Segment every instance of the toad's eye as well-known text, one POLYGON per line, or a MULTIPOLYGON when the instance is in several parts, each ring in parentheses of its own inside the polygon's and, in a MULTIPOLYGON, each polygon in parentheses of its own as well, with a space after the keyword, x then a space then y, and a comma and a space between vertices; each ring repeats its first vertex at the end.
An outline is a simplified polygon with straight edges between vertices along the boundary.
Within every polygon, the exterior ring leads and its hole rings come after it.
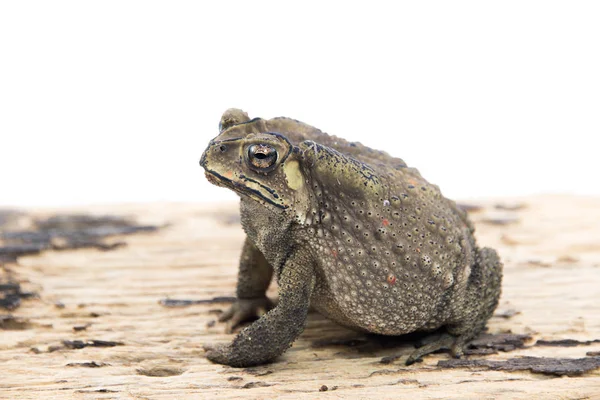
POLYGON ((272 146, 264 144, 257 144, 251 145, 248 149, 248 158, 252 166, 256 169, 264 170, 272 167, 276 163, 278 155, 276 150, 272 146))

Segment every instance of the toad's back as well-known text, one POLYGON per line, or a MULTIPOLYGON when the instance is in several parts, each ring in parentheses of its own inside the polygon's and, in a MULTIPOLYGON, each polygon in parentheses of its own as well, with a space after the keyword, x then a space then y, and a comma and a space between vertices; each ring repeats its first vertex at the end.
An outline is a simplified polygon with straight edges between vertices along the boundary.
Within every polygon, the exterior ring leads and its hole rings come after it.
POLYGON ((382 334, 397 335, 420 329, 432 329, 438 327, 441 321, 446 320, 451 312, 448 302, 452 295, 464 290, 475 256, 476 247, 472 235, 472 229, 463 213, 457 209, 455 203, 444 198, 437 187, 428 183, 414 170, 395 164, 390 167, 384 161, 399 161, 383 153, 376 152, 378 163, 371 167, 378 178, 378 192, 365 191, 356 196, 356 186, 344 187, 343 183, 332 187, 313 175, 312 188, 319 205, 309 210, 303 225, 299 228, 319 265, 317 284, 313 297, 315 306, 320 312, 349 327, 382 334))

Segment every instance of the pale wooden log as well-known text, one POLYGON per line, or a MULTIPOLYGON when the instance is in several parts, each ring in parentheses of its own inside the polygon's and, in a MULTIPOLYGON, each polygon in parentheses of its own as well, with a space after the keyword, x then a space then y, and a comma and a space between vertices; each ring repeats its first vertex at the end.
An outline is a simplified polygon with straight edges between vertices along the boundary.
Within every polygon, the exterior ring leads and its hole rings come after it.
MULTIPOLYGON (((311 313, 306 331, 290 350, 275 363, 251 369, 237 369, 213 364, 204 359, 203 343, 227 342, 234 336, 223 334, 223 324, 209 325, 217 318, 212 310, 227 308, 228 304, 204 304, 178 308, 162 307, 157 301, 167 297, 182 299, 208 299, 218 296, 234 296, 238 254, 245 236, 236 221, 237 205, 175 204, 147 204, 119 206, 96 206, 78 210, 60 210, 135 216, 141 223, 169 223, 157 233, 132 235, 123 238, 129 245, 114 251, 83 250, 45 253, 19 258, 19 264, 7 266, 27 289, 39 291, 40 300, 27 300, 11 315, 31 324, 26 330, 0 330, 0 399, 129 398, 133 399, 274 398, 478 399, 487 398, 534 399, 595 398, 600 397, 600 369, 575 377, 556 377, 523 371, 511 372, 480 369, 439 369, 437 361, 449 359, 447 354, 437 354, 409 367, 403 365, 404 356, 390 365, 380 364, 381 357, 410 353, 410 345, 364 351, 347 345, 316 347, 315 342, 324 339, 339 339, 361 336, 338 326, 315 313, 311 313), (122 347, 47 350, 53 346, 60 346, 63 340, 93 340, 122 341, 122 347), (67 366, 92 361, 101 367, 67 366), (88 325, 87 329, 75 333, 72 327, 88 325)), ((489 324, 489 333, 511 332, 532 334, 530 347, 507 353, 468 356, 469 359, 505 360, 521 356, 584 358, 588 352, 600 352, 600 343, 570 347, 531 346, 537 340, 575 339, 582 341, 600 339, 600 199, 566 196, 538 196, 529 198, 488 200, 483 209, 470 214, 476 224, 479 243, 497 248, 505 263, 503 294, 497 313, 516 309, 519 313, 511 318, 493 317, 489 324), (494 204, 524 204, 524 209, 497 210, 494 204)), ((36 210, 35 215, 50 215, 58 210, 36 210)), ((276 296, 275 287, 268 294, 276 296)))

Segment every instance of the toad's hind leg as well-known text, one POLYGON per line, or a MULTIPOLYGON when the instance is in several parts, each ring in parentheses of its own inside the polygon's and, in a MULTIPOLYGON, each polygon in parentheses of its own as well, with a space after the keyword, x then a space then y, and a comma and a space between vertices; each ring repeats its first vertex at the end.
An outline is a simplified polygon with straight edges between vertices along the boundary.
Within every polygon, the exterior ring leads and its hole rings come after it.
POLYGON ((497 306, 501 290, 502 270, 502 264, 495 250, 488 248, 478 250, 477 258, 470 275, 465 298, 453 312, 456 322, 449 323, 445 328, 446 332, 432 336, 433 340, 413 352, 406 361, 407 366, 414 363, 426 355, 441 350, 449 350, 453 356, 458 358, 463 354, 467 344, 481 332, 497 306))

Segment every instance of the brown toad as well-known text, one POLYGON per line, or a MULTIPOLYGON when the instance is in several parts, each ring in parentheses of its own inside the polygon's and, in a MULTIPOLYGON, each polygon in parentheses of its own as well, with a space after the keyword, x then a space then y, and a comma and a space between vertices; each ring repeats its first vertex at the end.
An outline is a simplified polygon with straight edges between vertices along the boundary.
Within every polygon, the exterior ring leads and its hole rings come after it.
POLYGON ((410 168, 399 158, 325 133, 304 123, 287 118, 251 119, 242 110, 230 109, 221 118, 220 133, 207 147, 200 161, 210 182, 231 189, 240 195, 242 224, 247 236, 241 255, 237 292, 238 301, 221 318, 232 326, 257 315, 262 308, 270 311, 242 330, 230 345, 207 346, 207 357, 214 362, 241 367, 269 362, 286 351, 303 330, 310 304, 326 317, 354 330, 385 335, 400 335, 416 331, 442 330, 442 334, 434 341, 414 351, 407 363, 439 349, 450 349, 453 355, 460 356, 465 345, 482 330, 497 305, 501 287, 502 265, 494 249, 477 247, 470 222, 454 202, 443 197, 438 187, 427 182, 416 169, 410 168), (265 294, 274 272, 279 284, 279 302, 273 309, 265 294))

